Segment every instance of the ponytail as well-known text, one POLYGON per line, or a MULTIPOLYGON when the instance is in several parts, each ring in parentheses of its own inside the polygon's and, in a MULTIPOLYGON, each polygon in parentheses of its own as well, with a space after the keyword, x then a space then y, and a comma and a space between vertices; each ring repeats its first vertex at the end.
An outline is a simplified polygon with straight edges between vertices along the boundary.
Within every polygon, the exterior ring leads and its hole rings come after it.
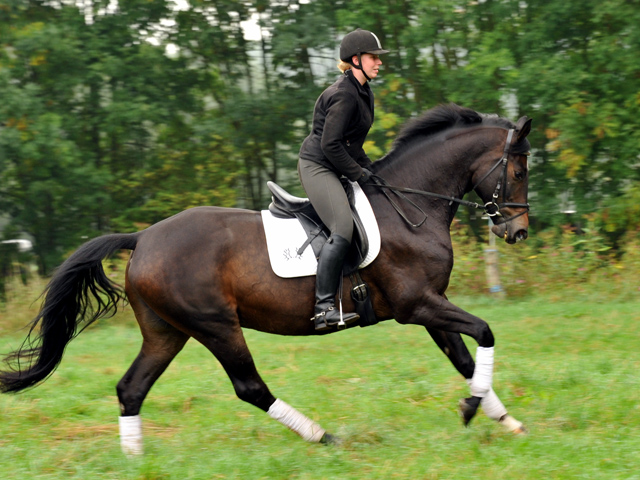
POLYGON ((342 61, 340 61, 337 66, 339 70, 343 73, 352 68, 352 65, 346 62, 342 61))

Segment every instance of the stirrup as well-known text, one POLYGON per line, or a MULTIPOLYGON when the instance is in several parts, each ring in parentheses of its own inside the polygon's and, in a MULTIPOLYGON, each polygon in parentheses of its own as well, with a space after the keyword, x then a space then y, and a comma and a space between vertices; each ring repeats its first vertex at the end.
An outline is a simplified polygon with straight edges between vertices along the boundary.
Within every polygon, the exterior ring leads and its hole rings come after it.
POLYGON ((346 326, 360 319, 360 316, 356 313, 342 313, 342 315, 338 312, 336 313, 336 307, 332 305, 318 313, 311 318, 311 320, 315 321, 316 331, 322 331, 327 330, 333 327, 340 329, 346 328, 346 326), (334 317, 337 315, 337 318, 328 318, 329 316, 334 317))

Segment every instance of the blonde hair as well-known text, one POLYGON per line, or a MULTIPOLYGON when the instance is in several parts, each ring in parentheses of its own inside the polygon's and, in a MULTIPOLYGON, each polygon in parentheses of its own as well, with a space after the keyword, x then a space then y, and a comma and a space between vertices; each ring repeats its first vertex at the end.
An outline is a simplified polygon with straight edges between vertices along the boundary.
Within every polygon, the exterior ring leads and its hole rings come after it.
POLYGON ((342 61, 340 61, 337 66, 339 70, 343 73, 352 68, 352 65, 346 62, 342 61))

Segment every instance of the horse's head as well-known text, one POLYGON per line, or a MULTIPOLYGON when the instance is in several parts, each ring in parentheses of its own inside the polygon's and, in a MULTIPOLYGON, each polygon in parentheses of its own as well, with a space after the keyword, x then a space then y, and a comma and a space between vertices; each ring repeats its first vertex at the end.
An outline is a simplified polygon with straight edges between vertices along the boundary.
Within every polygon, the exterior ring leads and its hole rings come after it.
POLYGON ((510 244, 528 238, 528 215, 529 207, 527 202, 528 190, 528 171, 527 158, 531 146, 526 138, 531 129, 531 120, 524 116, 519 119, 515 127, 506 132, 506 139, 491 154, 494 161, 499 150, 502 157, 498 161, 486 162, 486 167, 476 174, 481 178, 475 184, 476 191, 486 203, 485 208, 493 221, 492 232, 510 244))

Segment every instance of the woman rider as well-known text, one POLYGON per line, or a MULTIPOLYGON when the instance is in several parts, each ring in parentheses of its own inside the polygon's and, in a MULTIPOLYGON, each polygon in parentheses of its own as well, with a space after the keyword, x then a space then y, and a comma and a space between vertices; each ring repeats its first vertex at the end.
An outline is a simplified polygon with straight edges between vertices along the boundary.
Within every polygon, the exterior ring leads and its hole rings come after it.
MULTIPOLYGON (((363 150, 363 144, 374 120, 374 96, 367 82, 377 77, 379 67, 382 63, 379 56, 389 51, 382 49, 379 39, 370 31, 358 29, 344 36, 340 46, 341 63, 337 66, 344 74, 320 95, 314 107, 312 131, 302 144, 299 156, 298 171, 303 188, 319 216, 331 233, 318 258, 314 318, 316 332, 327 330, 339 324, 341 313, 335 309, 335 298, 342 274, 343 262, 352 240, 353 222, 347 196, 340 180, 341 175, 364 184, 369 178, 371 161, 363 150)), ((348 324, 360 318, 356 313, 342 313, 343 321, 348 324)))

